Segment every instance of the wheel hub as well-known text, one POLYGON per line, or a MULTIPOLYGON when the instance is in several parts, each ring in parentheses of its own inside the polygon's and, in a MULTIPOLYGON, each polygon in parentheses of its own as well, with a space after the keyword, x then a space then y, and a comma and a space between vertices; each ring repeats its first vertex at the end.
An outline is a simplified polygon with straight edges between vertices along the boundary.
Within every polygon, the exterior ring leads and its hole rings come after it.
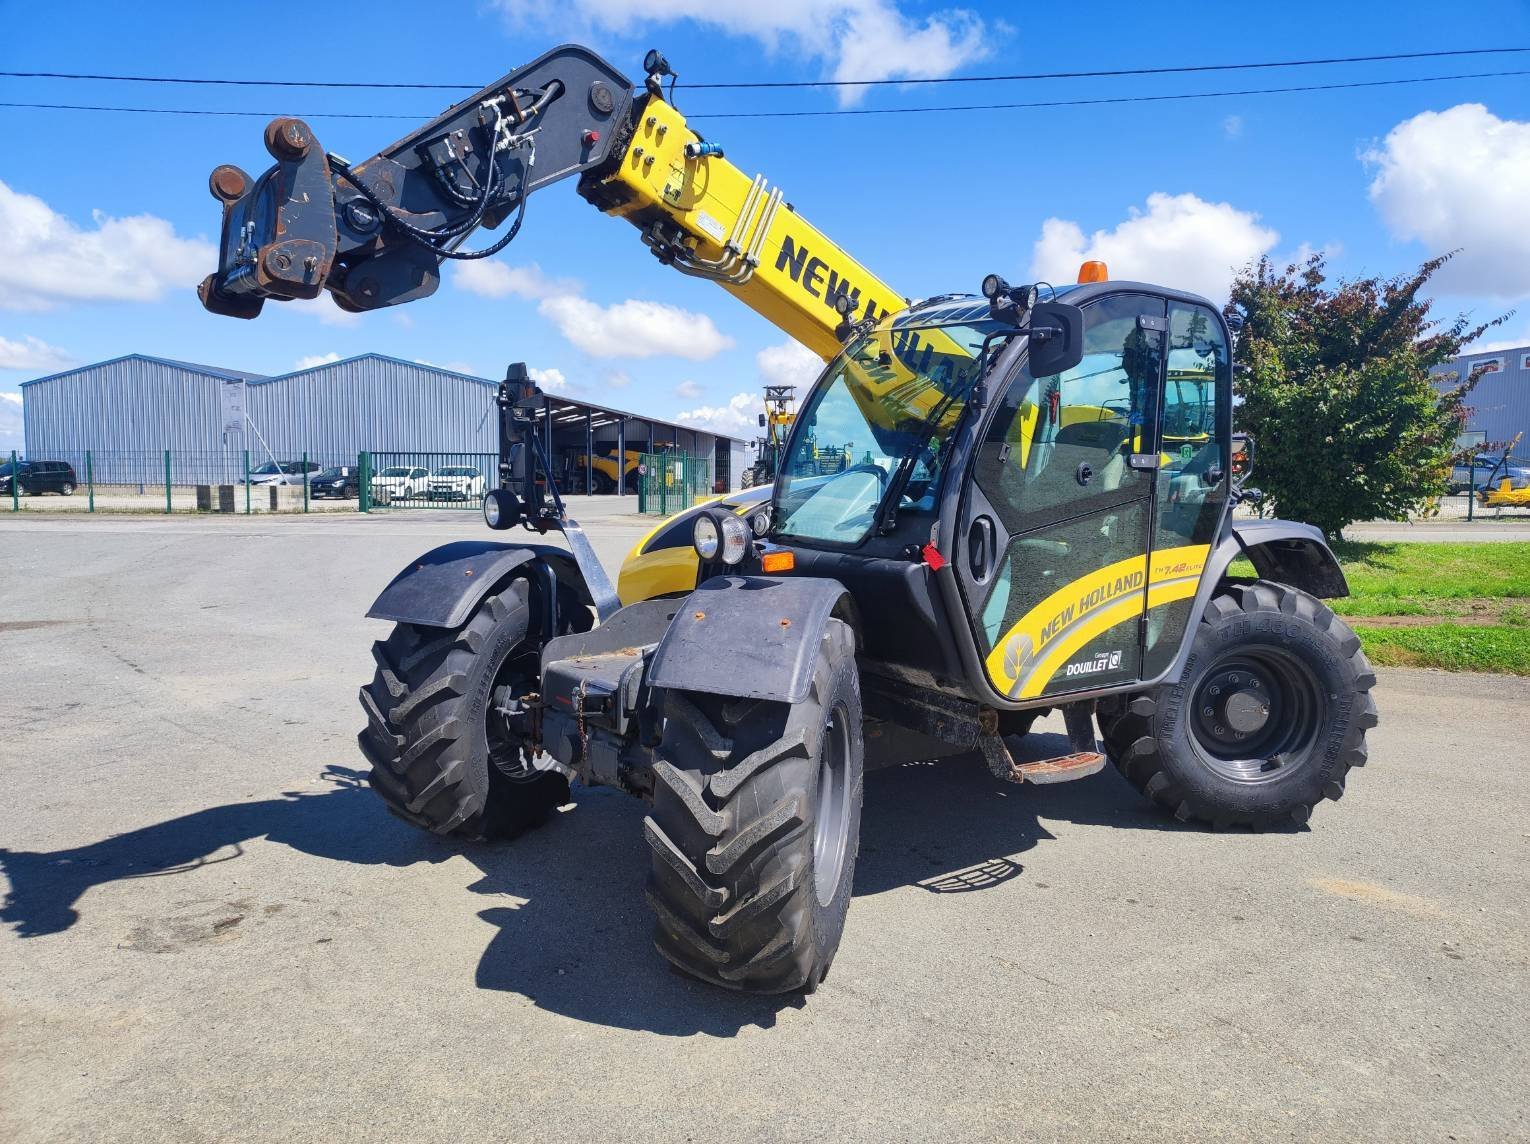
POLYGON ((1230 746, 1241 743, 1266 728, 1270 721, 1273 709, 1272 686, 1260 671, 1250 666, 1229 666, 1214 672, 1202 683, 1197 696, 1196 718, 1203 733, 1215 742, 1230 746))

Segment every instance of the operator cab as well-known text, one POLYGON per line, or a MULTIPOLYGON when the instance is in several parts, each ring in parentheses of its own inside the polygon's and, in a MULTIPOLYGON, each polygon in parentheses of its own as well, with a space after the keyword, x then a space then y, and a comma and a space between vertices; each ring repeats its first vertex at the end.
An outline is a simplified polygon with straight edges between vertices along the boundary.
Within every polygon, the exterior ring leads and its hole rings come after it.
POLYGON ((1024 324, 981 297, 942 298, 900 312, 853 340, 818 380, 794 424, 777 486, 772 542, 792 548, 798 574, 838 578, 864 614, 900 617, 898 622, 864 627, 863 655, 868 667, 1006 707, 1163 676, 1180 646, 1205 558, 1221 527, 1229 489, 1226 461, 1231 430, 1231 339, 1221 314, 1200 297, 1141 283, 1109 281, 1101 269, 1049 298, 1082 316, 1081 344, 1067 369, 1033 377, 1024 324), (951 592, 940 590, 935 573, 949 563, 954 573, 951 592), (838 454, 844 466, 826 472, 824 458, 838 454))

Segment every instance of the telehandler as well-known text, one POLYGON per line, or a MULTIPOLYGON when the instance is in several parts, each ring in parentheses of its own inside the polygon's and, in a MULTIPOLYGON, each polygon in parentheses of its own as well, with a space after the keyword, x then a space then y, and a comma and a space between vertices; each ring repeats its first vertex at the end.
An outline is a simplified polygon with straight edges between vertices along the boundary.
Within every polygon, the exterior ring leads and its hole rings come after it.
POLYGON ((396 625, 375 647, 376 674, 360 692, 372 786, 398 815, 437 834, 504 838, 539 822, 569 800, 569 779, 616 786, 646 801, 656 947, 678 968, 706 981, 751 992, 814 991, 831 967, 852 892, 865 768, 976 751, 1001 780, 1047 784, 1089 776, 1111 759, 1126 779, 1173 816, 1222 828, 1304 823, 1319 801, 1339 798, 1375 724, 1374 677, 1355 636, 1320 600, 1348 593, 1339 565, 1317 528, 1284 520, 1234 520, 1253 446, 1232 433, 1233 329, 1206 299, 1171 288, 1110 279, 1102 264, 1086 264, 1075 285, 1012 285, 989 274, 980 293, 907 301, 808 223, 762 178, 747 178, 664 97, 669 62, 650 51, 640 89, 588 49, 567 45, 515 70, 361 164, 325 152, 301 120, 273 120, 264 138, 276 164, 258 179, 223 165, 210 178, 224 210, 220 267, 200 288, 208 310, 252 319, 266 301, 331 295, 356 312, 421 299, 436 290, 442 261, 488 256, 514 239, 532 192, 568 176, 597 209, 632 223, 662 264, 718 283, 827 361, 794 421, 774 485, 687 510, 647 536, 622 570, 623 601, 550 482, 536 387, 517 363, 497 392, 501 453, 483 509, 489 528, 561 533, 567 544, 455 542, 420 556, 387 585, 368 614, 396 625), (1060 757, 1016 764, 1006 743, 1047 709, 1061 709, 1069 747, 1060 757), (811 463, 815 440, 854 442, 853 462, 830 474, 811 463), (509 226, 484 250, 461 249, 473 231, 509 226), (1229 573, 1246 556, 1254 577, 1229 573))

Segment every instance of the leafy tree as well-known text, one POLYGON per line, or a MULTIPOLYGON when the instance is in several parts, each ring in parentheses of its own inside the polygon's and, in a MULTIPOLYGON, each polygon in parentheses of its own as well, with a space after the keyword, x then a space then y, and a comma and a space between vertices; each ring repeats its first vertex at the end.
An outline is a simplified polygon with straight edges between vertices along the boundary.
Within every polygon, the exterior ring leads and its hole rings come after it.
POLYGON ((1334 538, 1351 522, 1375 519, 1404 520, 1445 491, 1475 374, 1444 393, 1430 383, 1429 369, 1458 356, 1464 346, 1510 315, 1474 327, 1463 314, 1447 324, 1430 317, 1431 301, 1420 292, 1451 254, 1426 261, 1412 275, 1328 283, 1322 253, 1278 273, 1266 258, 1245 270, 1233 284, 1229 311, 1240 311, 1245 323, 1238 340, 1237 425, 1257 438, 1256 482, 1282 515, 1316 524, 1334 538))

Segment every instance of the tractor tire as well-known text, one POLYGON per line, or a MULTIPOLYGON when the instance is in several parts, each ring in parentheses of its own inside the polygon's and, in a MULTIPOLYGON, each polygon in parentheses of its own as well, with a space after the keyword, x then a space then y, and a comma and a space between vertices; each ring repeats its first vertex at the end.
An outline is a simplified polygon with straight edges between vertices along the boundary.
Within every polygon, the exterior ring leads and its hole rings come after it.
POLYGON ((602 471, 597 470, 593 475, 593 491, 599 495, 610 495, 616 492, 617 487, 615 479, 610 475, 602 471))
POLYGON ((530 626, 529 584, 516 579, 483 600, 461 627, 451 630, 400 623, 387 638, 372 645, 377 666, 373 680, 359 691, 368 724, 357 740, 371 767, 370 784, 397 816, 435 833, 479 840, 512 837, 545 820, 554 810, 570 801, 568 780, 561 771, 535 768, 520 743, 498 728, 492 700, 493 688, 520 675, 531 678, 525 690, 534 690, 538 666, 537 646, 527 638, 530 626))
POLYGON ((1102 701, 1097 710, 1107 752, 1123 776, 1156 804, 1182 821, 1194 820, 1220 828, 1243 826, 1257 829, 1307 821, 1318 802, 1343 796, 1349 770, 1367 762, 1366 731, 1377 724, 1377 708, 1370 693, 1376 678, 1355 634, 1319 600, 1289 585, 1260 581, 1226 586, 1211 599, 1193 635, 1190 653, 1179 681, 1145 693, 1102 701))
POLYGON ((824 978, 839 944, 849 903, 859 837, 864 761, 861 702, 853 632, 845 623, 832 619, 820 645, 808 700, 794 705, 674 691, 666 697, 664 737, 651 816, 643 824, 652 853, 648 900, 656 915, 655 944, 662 955, 683 972, 710 983, 751 993, 813 992, 824 978))

